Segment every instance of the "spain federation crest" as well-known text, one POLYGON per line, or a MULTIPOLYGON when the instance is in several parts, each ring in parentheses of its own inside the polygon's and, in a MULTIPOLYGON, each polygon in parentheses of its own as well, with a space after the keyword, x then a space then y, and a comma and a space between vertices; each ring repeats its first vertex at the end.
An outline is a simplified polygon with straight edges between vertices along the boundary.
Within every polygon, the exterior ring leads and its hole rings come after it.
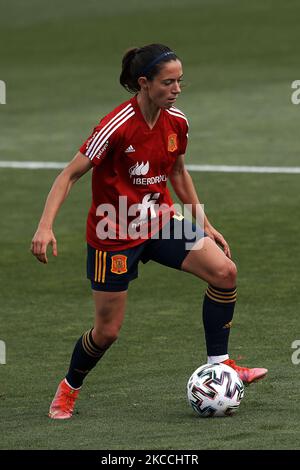
POLYGON ((177 140, 177 134, 175 133, 168 135, 168 150, 169 152, 173 152, 178 149, 177 140))
POLYGON ((116 274, 122 274, 127 272, 127 256, 118 254, 119 255, 113 255, 111 258, 112 263, 111 268, 111 272, 112 272, 116 274))

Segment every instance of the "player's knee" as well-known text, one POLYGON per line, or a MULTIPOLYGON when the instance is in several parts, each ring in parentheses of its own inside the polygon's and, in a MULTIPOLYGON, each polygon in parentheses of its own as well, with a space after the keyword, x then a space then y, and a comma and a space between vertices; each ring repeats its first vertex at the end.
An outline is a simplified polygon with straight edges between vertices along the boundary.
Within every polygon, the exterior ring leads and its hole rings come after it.
POLYGON ((113 344, 118 338, 120 328, 116 326, 112 325, 102 325, 102 328, 97 327, 99 328, 94 327, 93 336, 94 336, 94 340, 97 345, 102 348, 106 348, 113 344))
POLYGON ((105 347, 109 347, 111 345, 118 339, 119 331, 120 330, 104 330, 102 333, 103 342, 105 346, 105 347))
POLYGON ((236 286, 237 274, 237 269, 235 263, 228 259, 220 268, 216 274, 216 278, 215 285, 218 287, 229 288, 233 288, 236 286))

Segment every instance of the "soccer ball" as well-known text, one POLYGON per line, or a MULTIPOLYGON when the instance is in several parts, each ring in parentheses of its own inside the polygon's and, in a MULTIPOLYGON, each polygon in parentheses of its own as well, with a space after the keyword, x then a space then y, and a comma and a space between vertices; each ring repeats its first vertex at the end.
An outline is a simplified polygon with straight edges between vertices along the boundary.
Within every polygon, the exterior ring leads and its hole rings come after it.
POLYGON ((244 386, 236 371, 230 367, 222 363, 216 364, 205 364, 196 369, 189 379, 187 386, 187 392, 188 400, 196 413, 198 413, 201 417, 230 416, 236 412, 244 395, 244 386))

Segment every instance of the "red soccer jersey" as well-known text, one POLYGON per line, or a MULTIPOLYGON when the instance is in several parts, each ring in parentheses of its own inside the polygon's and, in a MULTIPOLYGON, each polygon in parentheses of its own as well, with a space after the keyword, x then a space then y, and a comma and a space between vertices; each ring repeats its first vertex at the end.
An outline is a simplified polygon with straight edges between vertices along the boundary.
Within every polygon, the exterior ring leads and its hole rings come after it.
POLYGON ((154 127, 150 129, 143 116, 135 96, 116 108, 100 121, 91 135, 81 147, 80 152, 88 157, 94 165, 92 179, 92 202, 87 221, 87 242, 96 249, 111 251, 123 250, 138 245, 155 234, 171 216, 173 203, 167 185, 168 177, 177 156, 185 153, 187 142, 188 123, 184 114, 176 108, 161 109, 159 117, 154 127))

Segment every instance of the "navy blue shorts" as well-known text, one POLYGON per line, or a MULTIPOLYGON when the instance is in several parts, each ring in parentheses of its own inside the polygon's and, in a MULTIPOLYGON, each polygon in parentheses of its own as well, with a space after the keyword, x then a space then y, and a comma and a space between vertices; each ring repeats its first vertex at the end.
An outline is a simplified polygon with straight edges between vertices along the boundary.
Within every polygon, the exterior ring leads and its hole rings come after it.
POLYGON ((115 251, 100 251, 87 244, 87 277, 91 282, 91 286, 93 290, 114 292, 123 291, 128 289, 129 282, 138 277, 138 264, 141 260, 144 264, 151 260, 172 268, 180 270, 183 261, 195 243, 206 235, 200 228, 186 219, 174 216, 155 237, 147 240, 137 246, 125 250, 115 251))

